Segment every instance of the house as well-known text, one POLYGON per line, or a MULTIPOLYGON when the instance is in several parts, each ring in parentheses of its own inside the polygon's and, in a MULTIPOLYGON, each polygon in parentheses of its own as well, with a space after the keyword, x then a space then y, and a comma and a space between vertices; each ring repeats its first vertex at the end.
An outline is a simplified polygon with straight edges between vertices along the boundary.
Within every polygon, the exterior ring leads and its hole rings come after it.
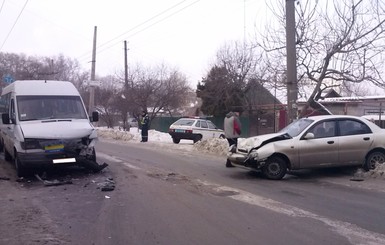
MULTIPOLYGON (((329 110, 332 114, 341 115, 345 115, 364 116, 369 119, 375 120, 377 124, 381 126, 385 124, 385 113, 385 95, 362 96, 342 97, 332 89, 324 94, 322 95, 323 99, 319 100, 318 102, 329 110)), ((316 110, 312 109, 306 115, 314 115, 323 114, 316 110)), ((298 107, 300 111, 304 106, 307 101, 298 101, 298 107)))
POLYGON ((269 133, 276 132, 278 128, 277 119, 277 115, 284 106, 274 95, 257 80, 253 80, 248 83, 249 88, 246 96, 248 99, 248 106, 241 115, 248 118, 248 136, 257 135, 269 133))

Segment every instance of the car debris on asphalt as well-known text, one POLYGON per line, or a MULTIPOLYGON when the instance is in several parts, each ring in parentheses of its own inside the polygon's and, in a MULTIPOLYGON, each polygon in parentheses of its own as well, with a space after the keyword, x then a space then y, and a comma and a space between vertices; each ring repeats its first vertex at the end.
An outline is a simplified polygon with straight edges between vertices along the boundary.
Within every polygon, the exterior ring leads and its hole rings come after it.
POLYGON ((351 181, 364 181, 364 174, 362 169, 358 169, 354 175, 350 180, 351 181))
POLYGON ((35 174, 35 176, 39 181, 43 182, 44 186, 56 186, 61 185, 72 184, 72 180, 58 180, 56 179, 52 181, 47 180, 43 180, 38 174, 35 174))
POLYGON ((98 185, 102 192, 103 191, 113 191, 115 188, 115 180, 114 182, 113 178, 110 177, 106 179, 107 180, 103 182, 98 184, 98 185))
POLYGON ((108 166, 108 164, 104 162, 103 164, 99 164, 95 161, 90 160, 86 159, 82 159, 82 163, 84 167, 91 170, 96 173, 99 172, 108 166))

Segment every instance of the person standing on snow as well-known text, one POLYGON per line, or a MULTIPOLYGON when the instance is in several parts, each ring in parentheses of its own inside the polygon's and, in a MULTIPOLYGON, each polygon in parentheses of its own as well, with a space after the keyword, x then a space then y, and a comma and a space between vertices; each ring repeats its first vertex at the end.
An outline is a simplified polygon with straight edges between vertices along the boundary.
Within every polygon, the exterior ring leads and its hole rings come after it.
MULTIPOLYGON (((238 111, 231 111, 225 116, 224 123, 224 128, 225 136, 229 144, 229 146, 233 145, 237 146, 238 140, 240 136, 241 132, 241 123, 239 117, 240 112, 238 111)), ((226 167, 234 167, 228 159, 226 162, 226 167)))
POLYGON ((147 113, 147 111, 143 110, 142 113, 142 117, 140 122, 141 128, 141 134, 142 138, 141 142, 147 142, 148 140, 148 133, 149 121, 149 117, 147 113))

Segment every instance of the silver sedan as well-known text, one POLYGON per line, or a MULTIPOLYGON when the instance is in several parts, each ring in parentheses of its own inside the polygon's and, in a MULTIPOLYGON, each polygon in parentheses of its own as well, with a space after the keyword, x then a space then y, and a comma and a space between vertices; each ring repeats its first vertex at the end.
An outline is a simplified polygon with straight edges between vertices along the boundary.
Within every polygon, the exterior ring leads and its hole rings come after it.
POLYGON ((338 167, 336 166, 362 166, 365 170, 374 169, 377 164, 383 164, 385 160, 385 130, 364 118, 352 116, 338 115, 325 115, 323 116, 316 116, 300 119, 292 123, 277 133, 257 136, 248 138, 240 141, 237 147, 231 146, 227 157, 233 165, 253 169, 261 170, 265 177, 269 179, 282 179, 285 175, 288 169, 295 170, 309 168, 338 167))

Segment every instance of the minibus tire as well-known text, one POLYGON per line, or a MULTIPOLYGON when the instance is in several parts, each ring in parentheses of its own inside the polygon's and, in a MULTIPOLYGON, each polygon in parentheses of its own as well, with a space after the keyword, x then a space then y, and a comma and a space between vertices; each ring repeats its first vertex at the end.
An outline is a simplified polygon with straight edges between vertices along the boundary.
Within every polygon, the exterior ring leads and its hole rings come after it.
POLYGON ((92 160, 96 162, 96 151, 94 147, 93 148, 91 157, 91 161, 92 160))
POLYGON ((7 161, 11 161, 12 160, 12 156, 10 154, 6 149, 4 146, 4 159, 7 161))
POLYGON ((15 157, 14 162, 18 178, 19 177, 25 177, 27 174, 26 168, 22 165, 20 161, 18 155, 17 157, 17 153, 15 153, 15 157))

